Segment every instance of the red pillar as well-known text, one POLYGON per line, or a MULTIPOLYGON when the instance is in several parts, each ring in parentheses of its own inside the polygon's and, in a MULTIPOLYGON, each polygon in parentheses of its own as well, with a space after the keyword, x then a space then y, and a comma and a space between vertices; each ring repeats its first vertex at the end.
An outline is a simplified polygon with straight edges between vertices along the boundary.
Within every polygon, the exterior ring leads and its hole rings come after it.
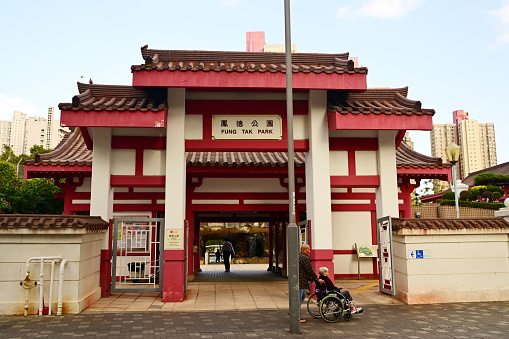
POLYGON ((274 220, 274 216, 271 212, 271 217, 269 223, 269 230, 268 241, 269 261, 269 267, 268 267, 270 271, 274 271, 273 266, 273 230, 274 224, 273 226, 274 220))
POLYGON ((403 179, 403 182, 401 186, 400 184, 401 193, 401 197, 403 201, 403 208, 400 210, 402 219, 403 218, 412 218, 411 199, 411 194, 414 190, 415 188, 419 187, 419 184, 420 180, 417 180, 415 185, 410 184, 409 179, 403 179))
POLYGON ((112 247, 111 243, 113 226, 112 225, 112 220, 109 221, 108 237, 109 249, 101 249, 100 262, 100 279, 101 297, 104 298, 109 297, 111 294, 110 285, 111 287, 112 271, 112 266, 111 262, 112 256, 112 247))
POLYGON ((186 275, 184 271, 185 269, 185 250, 164 250, 163 277, 163 283, 162 302, 179 302, 184 300, 185 296, 185 283, 186 275))

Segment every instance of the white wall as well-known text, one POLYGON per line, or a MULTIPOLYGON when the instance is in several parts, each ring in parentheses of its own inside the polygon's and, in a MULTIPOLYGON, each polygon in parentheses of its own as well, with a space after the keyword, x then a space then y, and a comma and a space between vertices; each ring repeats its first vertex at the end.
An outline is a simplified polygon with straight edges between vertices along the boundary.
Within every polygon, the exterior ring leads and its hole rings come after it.
MULTIPOLYGON (((355 243, 363 245, 372 243, 371 226, 371 211, 336 211, 332 213, 332 235, 333 249, 350 250, 355 250, 355 243)), ((357 274, 358 270, 357 255, 355 254, 334 255, 334 266, 335 274, 357 274)), ((366 274, 373 274, 373 265, 371 260, 361 260, 361 273, 366 274)))
POLYGON ((132 149, 112 149, 111 152, 111 175, 135 175, 136 150, 132 149))
POLYGON ((143 150, 143 175, 148 176, 161 176, 165 175, 166 159, 166 152, 163 150, 143 150))
MULTIPOLYGON (((0 232, 0 264, 2 271, 0 278, 0 314, 23 314, 24 309, 25 291, 20 285, 20 281, 25 279, 26 262, 29 258, 37 256, 60 256, 68 261, 65 267, 63 297, 63 313, 78 313, 100 298, 100 252, 103 233, 108 232, 85 233, 80 230, 48 230, 43 232, 27 230, 10 230, 0 232)), ((29 289, 29 314, 35 314, 39 306, 39 288, 29 289)), ((44 292, 45 306, 49 305, 50 270, 52 264, 47 263, 44 269, 44 292)), ((52 313, 57 311, 58 282, 60 265, 56 263, 54 277, 53 292, 52 313)), ((30 278, 34 281, 39 281, 40 266, 40 262, 30 264, 30 278)))
POLYGON ((185 118, 185 139, 194 140, 199 140, 203 139, 203 115, 199 114, 193 114, 191 115, 186 115, 185 118))
POLYGON ((329 156, 330 160, 329 163, 329 167, 330 175, 333 176, 349 175, 348 164, 349 166, 348 157, 348 151, 329 151, 329 156))
MULTIPOLYGON (((484 230, 461 230, 457 231, 440 230, 419 234, 398 235, 393 234, 396 297, 405 302, 411 304, 490 301, 496 301, 509 300, 509 235, 498 231, 484 230), (412 259, 408 253, 413 250, 425 250, 430 252, 430 258, 418 259, 412 259)), ((409 233, 418 233, 405 230, 409 233)))

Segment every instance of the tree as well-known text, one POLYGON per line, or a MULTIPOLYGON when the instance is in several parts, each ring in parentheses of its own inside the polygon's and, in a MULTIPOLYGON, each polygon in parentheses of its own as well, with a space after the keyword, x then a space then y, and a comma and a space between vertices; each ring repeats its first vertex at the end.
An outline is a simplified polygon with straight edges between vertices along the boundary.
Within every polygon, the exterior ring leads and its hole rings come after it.
POLYGON ((52 149, 45 149, 42 145, 38 145, 34 144, 30 149, 30 159, 34 159, 36 154, 42 154, 47 153, 52 151, 52 149))
POLYGON ((60 188, 54 185, 54 179, 38 178, 27 180, 22 180, 17 177, 15 166, 7 161, 0 161, 0 213, 19 214, 35 213, 38 214, 61 214, 63 210, 63 202, 54 198, 54 194, 61 192, 60 188))
POLYGON ((13 159, 16 157, 10 145, 5 144, 2 146, 2 150, 0 156, 0 161, 6 161, 12 163, 13 159))

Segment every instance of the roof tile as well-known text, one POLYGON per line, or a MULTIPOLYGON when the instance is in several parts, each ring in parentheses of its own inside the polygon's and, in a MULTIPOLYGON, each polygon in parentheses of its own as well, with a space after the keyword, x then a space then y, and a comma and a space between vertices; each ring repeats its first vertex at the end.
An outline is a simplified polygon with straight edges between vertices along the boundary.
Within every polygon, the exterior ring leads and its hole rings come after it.
MULTIPOLYGON (((243 72, 286 72, 285 53, 249 52, 203 51, 167 50, 148 49, 148 44, 141 48, 142 56, 146 63, 140 65, 132 65, 131 71, 202 71, 206 72, 210 71, 243 72)), ((349 53, 335 54, 301 53, 292 53, 292 72, 313 73, 337 73, 342 74, 346 72, 350 74, 358 73, 367 74, 367 67, 354 68, 354 61, 348 59, 349 53)))

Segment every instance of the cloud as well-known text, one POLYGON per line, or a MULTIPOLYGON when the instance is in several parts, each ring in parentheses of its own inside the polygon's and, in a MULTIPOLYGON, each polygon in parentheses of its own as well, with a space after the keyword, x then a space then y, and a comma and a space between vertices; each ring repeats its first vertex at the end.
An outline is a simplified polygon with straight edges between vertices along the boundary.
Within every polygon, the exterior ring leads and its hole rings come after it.
POLYGON ((6 95, 0 93, 0 120, 12 120, 14 110, 15 111, 20 111, 27 114, 27 116, 35 116, 37 111, 35 106, 28 102, 22 97, 9 97, 6 95))
POLYGON ((362 6, 354 9, 349 6, 340 7, 337 11, 336 16, 338 18, 346 18, 355 19, 361 17, 370 17, 382 19, 392 19, 405 16, 415 8, 416 8, 421 0, 364 0, 362 6))
POLYGON ((494 45, 497 45, 509 43, 509 0, 506 0, 504 6, 499 9, 493 10, 488 11, 488 14, 494 17, 498 21, 499 25, 503 31, 503 33, 499 35, 495 38, 495 42, 494 45))

